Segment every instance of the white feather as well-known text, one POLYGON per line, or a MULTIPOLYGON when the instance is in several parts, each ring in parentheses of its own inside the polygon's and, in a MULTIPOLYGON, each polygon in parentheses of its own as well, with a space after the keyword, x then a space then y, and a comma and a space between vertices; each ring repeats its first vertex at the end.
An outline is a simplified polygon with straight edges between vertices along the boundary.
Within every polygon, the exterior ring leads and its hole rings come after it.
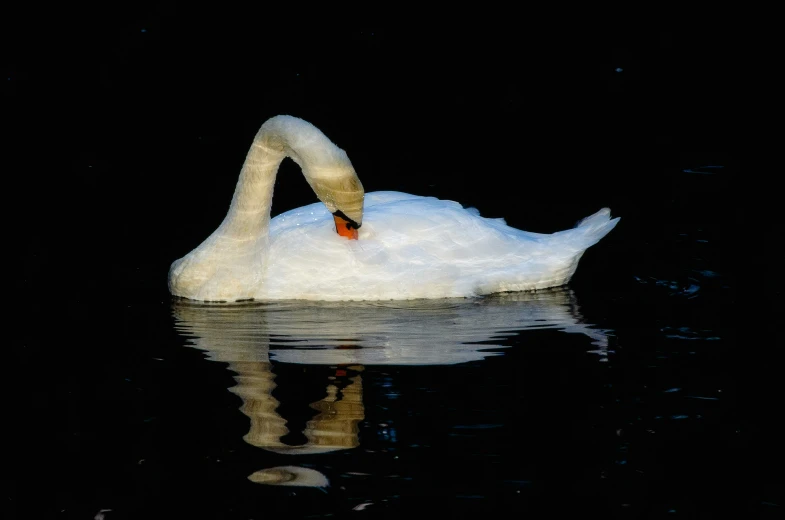
POLYGON ((536 290, 566 284, 572 276, 584 251, 605 236, 619 221, 605 208, 581 221, 575 228, 551 234, 532 233, 509 227, 503 219, 483 219, 475 208, 466 209, 456 202, 395 192, 375 192, 363 195, 362 187, 346 154, 311 124, 290 116, 278 116, 267 121, 257 135, 243 167, 229 212, 219 228, 191 253, 173 263, 169 275, 169 290, 175 295, 201 301, 234 301, 244 299, 372 300, 463 297, 510 291, 536 290), (270 220, 270 211, 275 175, 284 156, 294 157, 322 202, 291 210, 270 220), (332 213, 338 209, 360 224, 359 240, 349 240, 336 234, 332 213))

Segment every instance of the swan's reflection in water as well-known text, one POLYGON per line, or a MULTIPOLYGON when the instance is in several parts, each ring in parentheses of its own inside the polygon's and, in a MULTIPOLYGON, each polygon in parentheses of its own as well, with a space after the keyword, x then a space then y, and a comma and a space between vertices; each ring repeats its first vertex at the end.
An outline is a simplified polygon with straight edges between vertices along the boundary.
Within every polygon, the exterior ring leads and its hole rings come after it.
MULTIPOLYGON (((238 384, 230 390, 243 399, 242 412, 251 419, 251 427, 244 439, 251 445, 282 454, 313 454, 353 448, 359 446, 358 423, 364 419, 361 374, 365 365, 442 365, 469 362, 500 354, 499 349, 509 347, 505 339, 533 329, 553 329, 589 336, 602 360, 607 354, 607 333, 584 323, 571 289, 561 288, 531 293, 507 293, 483 298, 372 302, 332 302, 296 301, 211 305, 180 301, 174 303, 175 326, 191 346, 205 351, 210 360, 228 363, 238 384), (326 378, 324 397, 309 405, 318 412, 307 424, 303 433, 307 442, 293 447, 281 440, 290 432, 278 411, 280 403, 273 395, 275 375, 271 360, 281 363, 335 366, 340 376, 326 378)), ((255 482, 284 485, 327 485, 311 469, 288 466, 263 470, 249 477, 255 482)))

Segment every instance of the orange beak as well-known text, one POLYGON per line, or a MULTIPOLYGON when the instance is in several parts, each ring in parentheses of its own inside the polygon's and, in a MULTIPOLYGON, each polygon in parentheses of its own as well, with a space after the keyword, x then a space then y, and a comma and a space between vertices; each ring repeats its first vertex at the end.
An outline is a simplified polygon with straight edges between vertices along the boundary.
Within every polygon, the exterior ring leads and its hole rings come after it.
POLYGON ((352 223, 336 215, 333 214, 337 233, 341 236, 345 237, 351 240, 358 240, 358 229, 354 227, 352 223))

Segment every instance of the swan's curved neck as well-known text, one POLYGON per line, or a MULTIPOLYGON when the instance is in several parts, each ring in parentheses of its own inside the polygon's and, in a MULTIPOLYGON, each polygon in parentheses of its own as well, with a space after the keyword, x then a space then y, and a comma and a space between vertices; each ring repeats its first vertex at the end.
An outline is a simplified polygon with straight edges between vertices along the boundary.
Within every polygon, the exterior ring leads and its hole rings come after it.
POLYGON ((269 137, 260 130, 253 142, 242 168, 229 209, 220 229, 223 234, 238 239, 247 239, 266 234, 269 224, 275 180, 279 166, 286 156, 285 152, 270 147, 268 143, 269 137))
POLYGON ((318 197, 332 213, 344 215, 358 226, 362 223, 364 191, 347 155, 314 126, 304 120, 290 116, 276 116, 265 122, 255 137, 240 174, 228 213, 218 228, 203 242, 184 257, 174 262, 170 269, 169 284, 172 294, 198 300, 235 300, 254 296, 264 280, 273 190, 279 166, 285 157, 290 157, 300 166, 306 179, 318 197))
POLYGON ((337 211, 336 203, 340 193, 347 191, 346 184, 359 193, 358 204, 349 204, 345 209, 356 222, 361 222, 362 210, 362 187, 345 152, 334 144, 317 128, 304 120, 290 116, 276 116, 265 122, 256 135, 243 165, 229 210, 221 228, 222 232, 236 238, 248 238, 265 234, 268 228, 275 180, 279 166, 285 157, 290 157, 299 165, 306 179, 322 202, 333 212, 337 211))

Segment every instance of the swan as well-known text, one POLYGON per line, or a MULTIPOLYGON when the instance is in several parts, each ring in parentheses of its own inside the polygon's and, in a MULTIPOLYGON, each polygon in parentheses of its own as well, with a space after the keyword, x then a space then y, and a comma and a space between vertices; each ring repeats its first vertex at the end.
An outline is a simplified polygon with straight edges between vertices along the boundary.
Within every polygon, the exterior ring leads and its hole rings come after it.
POLYGON ((501 292, 536 290, 568 284, 584 251, 609 233, 618 222, 606 207, 580 221, 574 228, 549 234, 528 232, 508 226, 503 219, 482 218, 474 208, 465 208, 457 202, 390 191, 366 193, 346 153, 309 122, 293 116, 279 115, 266 120, 256 135, 242 167, 229 209, 219 227, 196 248, 170 265, 168 284, 171 295, 198 301, 224 302, 293 299, 318 300, 396 300, 477 296, 501 292), (269 218, 277 169, 286 156, 297 162, 319 201, 269 218))

